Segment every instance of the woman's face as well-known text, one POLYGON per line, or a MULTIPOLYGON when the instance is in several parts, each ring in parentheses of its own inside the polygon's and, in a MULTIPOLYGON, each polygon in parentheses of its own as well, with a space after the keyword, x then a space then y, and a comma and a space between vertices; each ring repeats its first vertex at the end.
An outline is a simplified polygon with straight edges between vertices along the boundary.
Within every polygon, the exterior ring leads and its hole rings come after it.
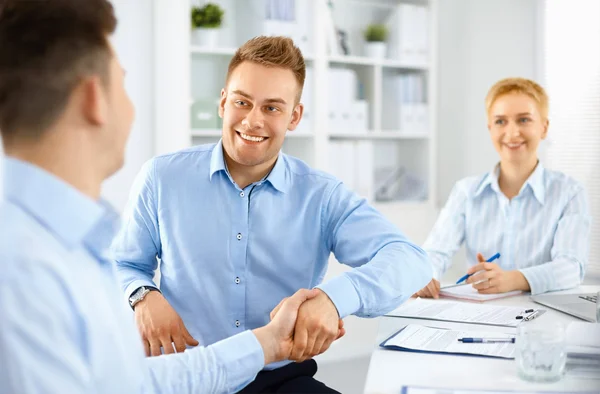
POLYGON ((548 126, 548 121, 542 117, 536 101, 528 95, 520 93, 510 93, 498 97, 493 103, 488 114, 488 127, 493 144, 499 155, 502 162, 516 164, 527 164, 537 159, 537 149, 540 141, 546 138, 548 126))

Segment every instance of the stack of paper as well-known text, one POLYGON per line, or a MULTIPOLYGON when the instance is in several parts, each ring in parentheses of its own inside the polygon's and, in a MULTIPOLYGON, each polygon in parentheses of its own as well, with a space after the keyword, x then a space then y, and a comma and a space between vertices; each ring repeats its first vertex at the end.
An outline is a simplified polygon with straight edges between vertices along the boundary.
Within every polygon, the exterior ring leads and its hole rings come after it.
MULTIPOLYGON (((418 299, 406 302, 398 308, 386 315, 391 316, 436 320, 458 322, 515 327, 517 326, 524 320, 515 318, 522 315, 523 311, 522 307, 513 307, 459 302, 455 301, 424 299, 418 298, 418 299)), ((546 311, 542 309, 538 309, 538 317, 546 311)))
POLYGON ((469 300, 482 302, 521 294, 521 291, 514 291, 505 293, 493 294, 481 294, 469 284, 465 285, 459 286, 454 286, 446 288, 441 287, 440 296, 445 297, 469 300))
POLYGON ((568 325, 566 332, 567 356, 566 374, 571 377, 591 379, 600 379, 600 324, 583 322, 573 322, 568 325))

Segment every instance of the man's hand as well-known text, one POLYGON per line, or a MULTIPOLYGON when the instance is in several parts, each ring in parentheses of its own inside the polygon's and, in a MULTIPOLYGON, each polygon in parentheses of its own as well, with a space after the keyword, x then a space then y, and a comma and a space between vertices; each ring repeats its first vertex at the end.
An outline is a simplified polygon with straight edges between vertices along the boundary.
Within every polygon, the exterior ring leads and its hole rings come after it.
POLYGON ((517 270, 506 271, 496 264, 486 262, 480 252, 477 256, 479 263, 469 268, 467 274, 474 274, 468 278, 466 282, 472 285, 481 294, 486 294, 503 293, 516 290, 528 291, 530 289, 527 281, 521 272, 517 270))
POLYGON ((186 349, 186 345, 195 346, 199 344, 189 333, 180 317, 169 304, 161 293, 157 291, 152 291, 146 295, 144 299, 135 305, 135 316, 138 329, 142 337, 145 349, 146 356, 157 356, 161 355, 161 346, 166 354, 170 354, 175 352, 182 352, 186 349))
POLYGON ((301 289, 292 296, 284 298, 276 308, 276 317, 274 314, 270 323, 260 328, 253 330, 253 332, 262 346, 265 359, 265 364, 269 364, 273 362, 289 359, 293 348, 294 330, 297 320, 299 310, 302 304, 306 301, 314 298, 320 293, 315 289, 311 290, 301 289))
POLYGON ((328 349, 332 342, 344 335, 343 327, 340 331, 341 322, 337 310, 333 303, 326 294, 321 290, 317 288, 318 295, 302 304, 299 311, 294 333, 294 346, 290 356, 290 360, 301 362, 324 352, 328 349))
POLYGON ((437 279, 432 279, 427 286, 420 290, 414 295, 415 297, 428 298, 435 298, 435 299, 439 298, 440 288, 440 283, 437 279))

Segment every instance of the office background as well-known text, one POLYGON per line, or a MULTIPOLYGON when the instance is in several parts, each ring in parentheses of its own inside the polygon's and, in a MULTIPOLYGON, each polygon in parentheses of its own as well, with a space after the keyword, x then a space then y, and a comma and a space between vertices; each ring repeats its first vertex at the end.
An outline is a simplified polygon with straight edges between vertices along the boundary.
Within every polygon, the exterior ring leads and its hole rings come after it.
MULTIPOLYGON (((598 284, 600 278, 600 225, 600 60, 600 7, 596 0, 582 0, 554 3, 542 0, 446 0, 414 1, 384 0, 336 0, 333 23, 341 24, 358 19, 356 14, 378 16, 387 6, 405 3, 422 5, 433 11, 430 62, 424 69, 415 71, 426 75, 429 111, 430 134, 422 140, 400 137, 377 140, 349 137, 350 141, 366 141, 375 145, 391 145, 401 165, 405 144, 425 158, 423 175, 427 187, 426 200, 378 204, 379 208, 417 243, 423 242, 454 183, 461 177, 487 172, 499 160, 487 134, 484 101, 488 88, 497 80, 509 76, 520 76, 537 80, 547 87, 550 95, 551 117, 549 141, 542 144, 541 157, 546 165, 567 172, 586 184, 594 220, 590 266, 586 282, 598 284), (363 9, 371 6, 376 10, 369 14, 363 9)), ((190 49, 189 7, 205 1, 113 0, 119 23, 113 42, 127 72, 126 87, 136 107, 136 118, 128 145, 125 167, 105 183, 103 195, 120 210, 124 209, 132 181, 143 163, 154 155, 213 139, 193 137, 189 117, 193 97, 179 88, 186 85, 190 91, 202 89, 201 84, 220 77, 201 71, 200 76, 193 76, 193 65, 215 54, 194 54, 190 49), (165 58, 164 53, 185 53, 183 57, 165 58), (185 23, 172 26, 184 14, 185 23)), ((348 334, 321 357, 319 378, 344 393, 361 392, 377 328, 377 321, 348 317, 346 324, 348 334)), ((310 128, 302 131, 316 133, 307 139, 298 137, 284 148, 291 153, 309 154, 309 163, 325 168, 329 160, 331 142, 347 141, 320 135, 310 128)), ((359 59, 347 64, 344 60, 320 63, 317 56, 308 63, 316 68, 331 65, 356 71, 367 78, 379 62, 359 59)), ((224 28, 229 29, 234 22, 228 19, 244 0, 219 0, 226 10, 224 28)), ((464 270, 464 255, 462 251, 456 256, 454 267, 447 277, 454 277, 464 270)), ((401 64, 380 67, 383 73, 402 74, 405 70, 401 64)), ((219 39, 225 43, 225 56, 236 41, 226 42, 232 30, 223 32, 219 39)), ((329 275, 336 275, 344 270, 333 258, 329 275)), ((355 39, 352 56, 363 56, 360 44, 355 39)), ((383 122, 371 119, 366 127, 382 129, 383 122)), ((228 57, 213 62, 226 67, 228 57)), ((375 113, 385 116, 380 108, 370 108, 375 113)), ((315 3, 320 0, 295 0, 315 3)), ((369 83, 364 83, 369 97, 369 83)), ((378 153, 367 148, 373 156, 378 153)))

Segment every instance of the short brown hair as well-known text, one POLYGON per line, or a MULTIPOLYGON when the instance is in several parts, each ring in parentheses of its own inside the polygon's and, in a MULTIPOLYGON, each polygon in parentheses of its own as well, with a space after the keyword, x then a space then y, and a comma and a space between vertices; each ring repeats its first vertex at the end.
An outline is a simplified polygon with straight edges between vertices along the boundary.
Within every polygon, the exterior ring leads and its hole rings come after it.
POLYGON ((0 0, 0 131, 5 142, 14 138, 37 138, 56 121, 65 108, 71 93, 83 76, 99 74, 104 84, 108 82, 110 61, 113 57, 107 36, 114 32, 117 23, 111 3, 106 0, 0 0))
POLYGON ((268 67, 275 67, 292 70, 299 87, 299 92, 295 102, 299 102, 304 84, 306 72, 306 68, 304 58, 299 48, 293 44, 293 40, 287 37, 279 36, 259 36, 249 40, 245 43, 237 50, 229 64, 226 83, 234 70, 243 62, 248 61, 268 67))
POLYGON ((548 120, 548 115, 549 101, 548 96, 544 89, 537 83, 531 80, 523 78, 506 78, 495 83, 490 89, 486 97, 485 103, 486 107, 486 112, 488 115, 494 102, 501 96, 512 93, 517 93, 524 94, 535 100, 543 120, 548 120))

